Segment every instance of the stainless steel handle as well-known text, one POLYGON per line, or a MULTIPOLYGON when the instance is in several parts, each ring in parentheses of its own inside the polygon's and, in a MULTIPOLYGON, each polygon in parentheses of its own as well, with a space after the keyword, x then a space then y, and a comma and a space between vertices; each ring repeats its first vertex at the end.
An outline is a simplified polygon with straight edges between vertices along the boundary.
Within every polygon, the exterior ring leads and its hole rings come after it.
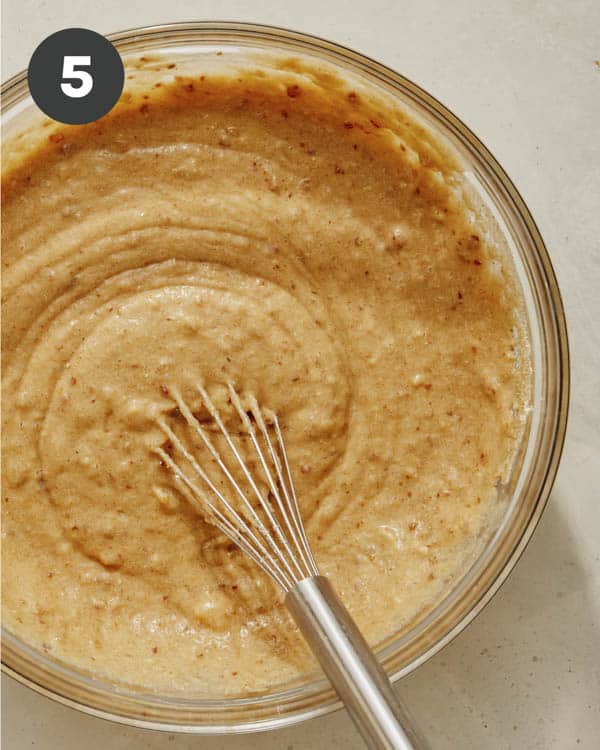
POLYGON ((333 686, 344 703, 368 747, 378 750, 422 750, 426 747, 411 727, 406 711, 399 704, 390 681, 347 610, 326 577, 316 576, 299 581, 286 595, 286 605, 333 686))

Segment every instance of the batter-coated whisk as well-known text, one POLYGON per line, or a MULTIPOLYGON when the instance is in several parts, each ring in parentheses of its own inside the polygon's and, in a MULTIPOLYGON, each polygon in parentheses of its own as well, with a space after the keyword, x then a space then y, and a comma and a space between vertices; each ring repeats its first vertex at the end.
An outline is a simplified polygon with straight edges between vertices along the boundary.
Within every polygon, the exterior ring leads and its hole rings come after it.
MULTIPOLYGON (((162 461, 173 473, 179 487, 198 511, 217 527, 262 568, 285 591, 285 603, 305 638, 369 746, 378 750, 409 750, 417 747, 416 735, 397 699, 386 674, 326 577, 320 575, 306 536, 279 421, 273 412, 261 408, 254 397, 245 398, 244 406, 234 387, 228 384, 229 398, 242 429, 237 431, 238 445, 204 387, 196 387, 209 419, 196 416, 175 387, 168 391, 188 429, 188 437, 180 432, 181 438, 164 418, 158 421, 167 442, 157 451, 162 461), (204 467, 188 446, 199 438, 211 465, 204 467), (229 463, 223 459, 217 443, 228 450, 229 463), (249 469, 250 461, 257 469, 253 472, 249 469)), ((418 748, 425 747, 419 739, 418 748)))

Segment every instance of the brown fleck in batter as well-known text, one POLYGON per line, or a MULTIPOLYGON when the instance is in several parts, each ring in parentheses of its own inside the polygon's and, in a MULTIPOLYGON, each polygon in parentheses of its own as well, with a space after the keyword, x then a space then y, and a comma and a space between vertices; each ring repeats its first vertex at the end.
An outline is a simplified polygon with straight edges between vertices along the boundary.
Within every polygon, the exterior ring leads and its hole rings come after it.
POLYGON ((406 113, 384 109, 329 76, 308 75, 288 61, 269 75, 206 76, 153 85, 149 100, 128 95, 112 114, 91 126, 58 129, 9 160, 3 176, 3 610, 5 626, 36 647, 106 678, 155 689, 221 696, 264 690, 296 678, 314 666, 271 583, 227 541, 195 515, 150 451, 164 440, 153 419, 173 408, 168 384, 177 384, 191 402, 197 379, 222 403, 227 380, 280 413, 308 532, 316 557, 373 644, 410 625, 434 605, 475 555, 497 501, 495 486, 506 477, 523 429, 529 394, 530 370, 518 289, 506 248, 468 194, 455 155, 406 113))

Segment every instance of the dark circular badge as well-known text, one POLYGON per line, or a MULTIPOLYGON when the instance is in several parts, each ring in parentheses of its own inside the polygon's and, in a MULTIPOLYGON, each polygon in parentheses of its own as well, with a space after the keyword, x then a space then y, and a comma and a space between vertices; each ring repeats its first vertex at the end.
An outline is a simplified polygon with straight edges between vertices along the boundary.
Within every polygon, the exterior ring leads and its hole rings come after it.
POLYGON ((31 94, 38 107, 52 119, 68 124, 85 124, 98 119, 109 112, 116 103, 122 91, 124 83, 124 67, 118 51, 106 38, 96 32, 81 28, 70 28, 56 32, 45 39, 35 50, 30 61, 28 71, 28 81, 31 94))

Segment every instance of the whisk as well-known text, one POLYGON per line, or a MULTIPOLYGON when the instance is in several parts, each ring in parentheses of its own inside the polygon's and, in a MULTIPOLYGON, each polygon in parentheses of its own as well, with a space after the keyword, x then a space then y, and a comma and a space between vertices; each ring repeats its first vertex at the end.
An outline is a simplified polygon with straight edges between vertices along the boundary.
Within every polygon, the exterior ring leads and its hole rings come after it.
POLYGON ((410 724, 405 710, 398 702, 389 679, 327 578, 320 574, 309 545, 299 508, 281 427, 276 414, 261 407, 253 396, 246 398, 244 405, 232 384, 228 384, 229 399, 242 429, 236 431, 238 445, 203 385, 196 388, 209 417, 201 420, 192 411, 177 388, 169 387, 168 392, 176 406, 176 415, 183 418, 196 445, 199 438, 218 474, 217 479, 189 448, 190 440, 179 436, 163 417, 158 421, 167 441, 157 451, 164 465, 172 471, 179 487, 195 508, 263 569, 285 594, 285 604, 369 747, 378 750, 408 750, 425 747, 410 724), (242 453, 254 454, 253 464, 259 469, 253 474, 242 453), (223 458, 217 447, 217 440, 228 451, 229 465, 223 458), (245 436, 247 451, 242 451, 240 436, 245 436))

